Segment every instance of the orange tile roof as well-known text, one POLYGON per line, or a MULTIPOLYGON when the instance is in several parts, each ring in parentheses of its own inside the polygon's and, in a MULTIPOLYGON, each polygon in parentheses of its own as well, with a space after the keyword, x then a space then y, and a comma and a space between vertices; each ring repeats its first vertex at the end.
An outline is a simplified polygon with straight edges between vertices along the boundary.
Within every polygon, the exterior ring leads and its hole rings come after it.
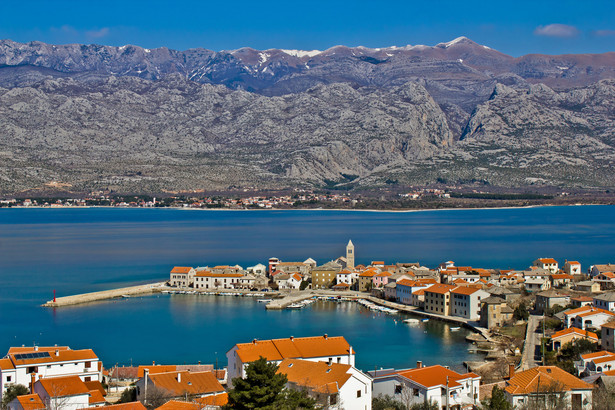
POLYGON ((15 368, 11 360, 9 359, 0 359, 0 370, 6 370, 15 369, 15 368))
POLYGON ((156 408, 158 410, 201 410, 202 406, 196 403, 191 402, 179 401, 175 400, 171 400, 156 408))
POLYGON ((551 336, 551 339, 555 339, 568 335, 572 334, 576 334, 580 336, 591 338, 597 340, 598 340, 596 333, 591 332, 584 330, 579 329, 575 327, 572 327, 559 331, 555 333, 551 336))
POLYGON ((425 294, 425 289, 420 289, 418 290, 417 290, 413 292, 412 293, 412 294, 417 296, 421 296, 425 294))
POLYGON ((290 276, 295 279, 297 281, 302 281, 303 278, 302 277, 299 273, 295 273, 290 276))
POLYGON ((568 274, 551 274, 553 275, 549 275, 554 279, 567 279, 572 280, 573 278, 573 276, 568 274))
POLYGON ((615 278, 615 273, 611 272, 601 272, 598 276, 603 275, 601 276, 605 276, 610 279, 611 279, 615 278))
MULTIPOLYGON (((205 272, 200 272, 195 275, 195 277, 209 277, 228 278, 233 278, 242 277, 245 275, 238 273, 214 273, 207 271, 203 271, 205 272)), ((284 273, 281 271, 277 272, 280 273, 284 273)))
POLYGON ((84 382, 86 386, 90 391, 92 390, 96 390, 100 392, 102 396, 106 396, 106 392, 101 382, 96 380, 92 381, 86 381, 84 382))
POLYGON ((195 399, 194 401, 202 405, 211 406, 225 406, 228 402, 228 393, 220 393, 216 394, 207 396, 195 399))
POLYGON ((580 297, 575 297, 571 299, 571 300, 583 302, 592 302, 593 300, 593 298, 588 296, 578 296, 580 297))
POLYGON ((137 401, 133 402, 117 404, 106 406, 105 405, 104 410, 146 410, 146 408, 141 402, 137 401))
POLYGON ((471 295, 481 289, 479 288, 468 286, 459 286, 452 290, 451 289, 451 293, 465 295, 471 295))
POLYGON ((594 352, 592 353, 582 354, 580 357, 584 360, 594 359, 596 358, 608 356, 610 357, 615 356, 615 353, 603 350, 603 351, 594 352))
POLYGON ((170 274, 171 273, 188 274, 192 268, 193 267, 188 267, 176 266, 171 270, 170 274))
POLYGON ((89 390, 83 381, 78 376, 75 375, 71 376, 67 376, 48 378, 42 378, 35 382, 40 384, 50 397, 61 397, 88 394, 89 390))
POLYGON ((460 386, 459 381, 474 378, 479 378, 479 376, 473 373, 460 374, 456 372, 439 365, 432 366, 429 366, 396 372, 401 376, 406 378, 427 388, 439 386, 446 386, 447 378, 448 376, 448 387, 456 387, 460 386))
POLYGON ((384 266, 385 264, 385 262, 383 261, 372 261, 371 264, 372 265, 384 266))
POLYGON ((592 310, 584 313, 581 313, 577 316, 581 317, 585 317, 592 316, 598 314, 606 314, 611 316, 615 316, 615 313, 603 309, 597 308, 592 308, 592 310))
POLYGON ((387 277, 392 276, 392 273, 391 273, 387 271, 382 271, 384 272, 381 272, 375 275, 375 276, 382 277, 387 277))
POLYGON ((16 366, 32 364, 55 362, 75 361, 92 360, 98 360, 98 358, 91 349, 85 349, 83 350, 59 350, 57 355, 54 351, 50 352, 48 357, 20 359, 16 359, 14 354, 9 355, 10 358, 16 366))
POLYGON ((140 365, 138 368, 137 373, 137 377, 140 378, 144 376, 144 369, 148 369, 150 374, 173 372, 177 370, 177 366, 175 365, 150 365, 152 366, 144 365, 140 365))
POLYGON ((90 390, 89 393, 90 397, 89 398, 89 403, 90 405, 95 404, 105 403, 105 400, 103 396, 99 390, 90 390))
POLYGON ((538 261, 539 261, 543 264, 555 264, 558 262, 555 259, 551 258, 539 258, 538 261))
POLYGON ((595 359, 592 361, 596 364, 601 364, 603 363, 615 361, 615 357, 611 356, 607 357, 604 357, 595 359))
POLYGON ((36 347, 32 346, 30 347, 22 346, 20 347, 10 347, 7 354, 33 353, 38 352, 55 352, 55 350, 70 350, 68 346, 38 346, 36 347))
POLYGON ((456 286, 443 284, 434 284, 434 285, 426 289, 426 292, 441 294, 445 294, 450 292, 453 288, 454 290, 456 286))
POLYGON ((225 390, 212 372, 194 372, 183 371, 179 372, 173 372, 152 374, 148 377, 156 387, 166 390, 173 396, 181 396, 185 394, 202 394, 222 392, 225 390))
POLYGON ((358 276, 363 277, 371 277, 375 276, 378 272, 371 270, 367 270, 363 272, 358 276))
POLYGON ((21 406, 25 410, 32 410, 45 409, 46 407, 38 394, 29 394, 25 395, 17 396, 17 399, 21 406))
POLYGON ((282 360, 286 358, 306 358, 348 355, 351 348, 343 336, 333 337, 317 336, 313 337, 292 338, 257 341, 250 343, 236 344, 237 354, 243 363, 252 362, 258 360, 261 356, 270 361, 282 360))
POLYGON ((418 284, 419 283, 426 284, 437 284, 438 282, 433 278, 423 278, 421 279, 417 279, 418 284))
POLYGON ((567 372, 555 366, 539 366, 522 372, 517 373, 508 381, 505 390, 512 395, 525 395, 542 391, 549 391, 556 385, 559 391, 582 390, 591 390, 594 386, 581 380, 567 372))
POLYGON ((352 366, 344 364, 333 363, 330 365, 325 362, 314 362, 305 360, 289 359, 285 359, 280 364, 277 373, 281 373, 286 375, 289 382, 302 387, 306 387, 313 391, 328 394, 336 394, 339 390, 352 376, 349 372, 352 366))
POLYGON ((586 306, 588 305, 573 309, 572 309, 568 311, 564 312, 565 317, 566 316, 570 316, 586 312, 591 311, 593 307, 591 306, 586 306))
POLYGON ((606 328, 615 329, 615 323, 613 320, 602 325, 601 328, 606 328))
POLYGON ((408 279, 401 279, 396 282, 397 284, 397 286, 406 286, 410 287, 417 286, 418 284, 418 282, 414 280, 408 279))

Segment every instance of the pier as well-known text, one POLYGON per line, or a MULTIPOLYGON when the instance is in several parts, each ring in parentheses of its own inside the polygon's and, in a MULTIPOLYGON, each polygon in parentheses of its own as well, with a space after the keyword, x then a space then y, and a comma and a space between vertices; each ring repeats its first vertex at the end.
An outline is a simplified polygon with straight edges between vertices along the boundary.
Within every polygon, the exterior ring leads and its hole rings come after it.
POLYGON ((58 307, 82 304, 116 298, 152 294, 165 289, 165 282, 158 282, 160 283, 147 284, 121 288, 94 292, 61 297, 51 300, 41 306, 45 307, 58 307))

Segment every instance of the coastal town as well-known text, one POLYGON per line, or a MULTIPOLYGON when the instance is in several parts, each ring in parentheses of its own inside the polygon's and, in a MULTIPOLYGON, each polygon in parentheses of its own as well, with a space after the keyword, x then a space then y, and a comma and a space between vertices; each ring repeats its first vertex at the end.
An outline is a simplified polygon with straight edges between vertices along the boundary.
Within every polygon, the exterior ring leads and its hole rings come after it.
MULTIPOLYGON (((472 332, 465 338, 484 354, 484 360, 464 363, 465 372, 454 371, 448 363, 425 363, 419 359, 413 368, 361 370, 355 367, 356 352, 344 335, 315 335, 267 340, 238 340, 234 346, 228 346, 226 367, 210 364, 188 364, 158 363, 154 357, 151 365, 105 367, 95 352, 95 344, 74 350, 67 346, 13 346, 0 362, 0 389, 6 409, 76 409, 104 406, 115 409, 193 409, 238 408, 235 391, 254 375, 256 363, 270 364, 276 375, 283 375, 283 391, 298 391, 312 401, 304 408, 357 409, 388 408, 382 404, 394 402, 402 408, 470 409, 475 408, 546 408, 599 409, 613 401, 615 374, 615 264, 596 264, 583 269, 580 262, 539 257, 523 270, 460 266, 449 260, 432 269, 413 262, 355 264, 355 246, 349 241, 344 255, 320 265, 312 257, 302 261, 283 261, 277 258, 245 268, 238 265, 196 266, 174 266, 166 282, 138 287, 138 292, 191 295, 251 296, 265 309, 302 309, 319 299, 359 303, 361 309, 368 309, 395 316, 407 326, 421 326, 429 320, 447 321, 452 332, 465 327, 472 332), (506 407, 486 407, 498 401, 506 407)), ((51 300, 46 306, 62 306, 90 300, 77 295, 51 300)), ((130 287, 96 294, 96 298, 129 297, 130 287)))

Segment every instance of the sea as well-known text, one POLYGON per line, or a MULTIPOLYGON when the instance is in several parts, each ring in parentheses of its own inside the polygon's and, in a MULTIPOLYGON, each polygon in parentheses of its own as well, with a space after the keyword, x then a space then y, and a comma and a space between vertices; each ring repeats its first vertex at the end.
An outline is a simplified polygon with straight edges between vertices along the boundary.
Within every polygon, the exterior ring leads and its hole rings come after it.
POLYGON ((525 269, 538 257, 553 257, 563 264, 566 259, 580 261, 583 271, 593 264, 615 262, 615 205, 400 212, 304 210, 258 210, 248 211, 108 208, 0 209, 0 357, 10 346, 54 344, 93 349, 107 366, 138 364, 209 363, 226 366, 226 353, 234 344, 260 339, 321 335, 344 336, 357 352, 356 365, 361 369, 413 367, 419 360, 426 364, 441 364, 459 368, 463 361, 481 360, 465 340, 468 330, 451 330, 451 325, 433 320, 413 327, 402 322, 409 316, 374 313, 355 303, 320 301, 300 310, 268 311, 255 298, 193 295, 159 295, 118 299, 77 306, 52 309, 39 306, 55 295, 59 296, 164 280, 173 266, 256 265, 276 256, 284 261, 303 261, 311 257, 321 264, 343 255, 348 239, 354 242, 357 265, 383 259, 386 263, 417 262, 432 268, 450 259, 460 266, 525 269))

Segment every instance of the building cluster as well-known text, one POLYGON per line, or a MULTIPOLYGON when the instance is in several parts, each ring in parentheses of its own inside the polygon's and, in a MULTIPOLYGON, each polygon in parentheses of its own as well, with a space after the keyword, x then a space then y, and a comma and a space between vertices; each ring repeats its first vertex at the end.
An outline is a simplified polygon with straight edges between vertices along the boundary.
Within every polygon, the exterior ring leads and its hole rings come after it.
MULTIPOLYGON (((0 393, 5 394, 10 386, 20 384, 28 387, 29 393, 18 396, 8 403, 8 410, 66 409, 73 410, 105 406, 115 409, 145 409, 144 405, 165 410, 176 409, 216 409, 228 404, 228 390, 233 388, 233 380, 246 377, 246 370, 250 363, 263 358, 268 362, 277 365, 277 372, 285 375, 287 379, 285 388, 307 392, 321 408, 340 409, 371 409, 373 397, 387 395, 409 407, 431 401, 438 408, 461 409, 475 408, 481 400, 481 377, 472 372, 460 373, 441 365, 424 365, 419 361, 413 369, 382 369, 364 372, 355 367, 355 351, 343 336, 293 337, 269 340, 255 340, 234 345, 226 354, 228 366, 224 369, 216 369, 211 365, 149 365, 104 369, 101 362, 91 349, 73 350, 67 347, 12 347, 4 358, 0 360, 0 393), (122 389, 135 388, 137 401, 109 406, 108 400, 111 384, 117 386, 119 381, 124 382, 122 389)), ((542 394, 555 394, 564 398, 572 408, 591 409, 593 386, 555 366, 540 366, 518 373, 511 364, 508 376, 500 383, 507 400, 515 406, 530 403, 542 394)), ((601 352, 582 357, 584 367, 607 363, 615 364, 615 352, 601 352)))

